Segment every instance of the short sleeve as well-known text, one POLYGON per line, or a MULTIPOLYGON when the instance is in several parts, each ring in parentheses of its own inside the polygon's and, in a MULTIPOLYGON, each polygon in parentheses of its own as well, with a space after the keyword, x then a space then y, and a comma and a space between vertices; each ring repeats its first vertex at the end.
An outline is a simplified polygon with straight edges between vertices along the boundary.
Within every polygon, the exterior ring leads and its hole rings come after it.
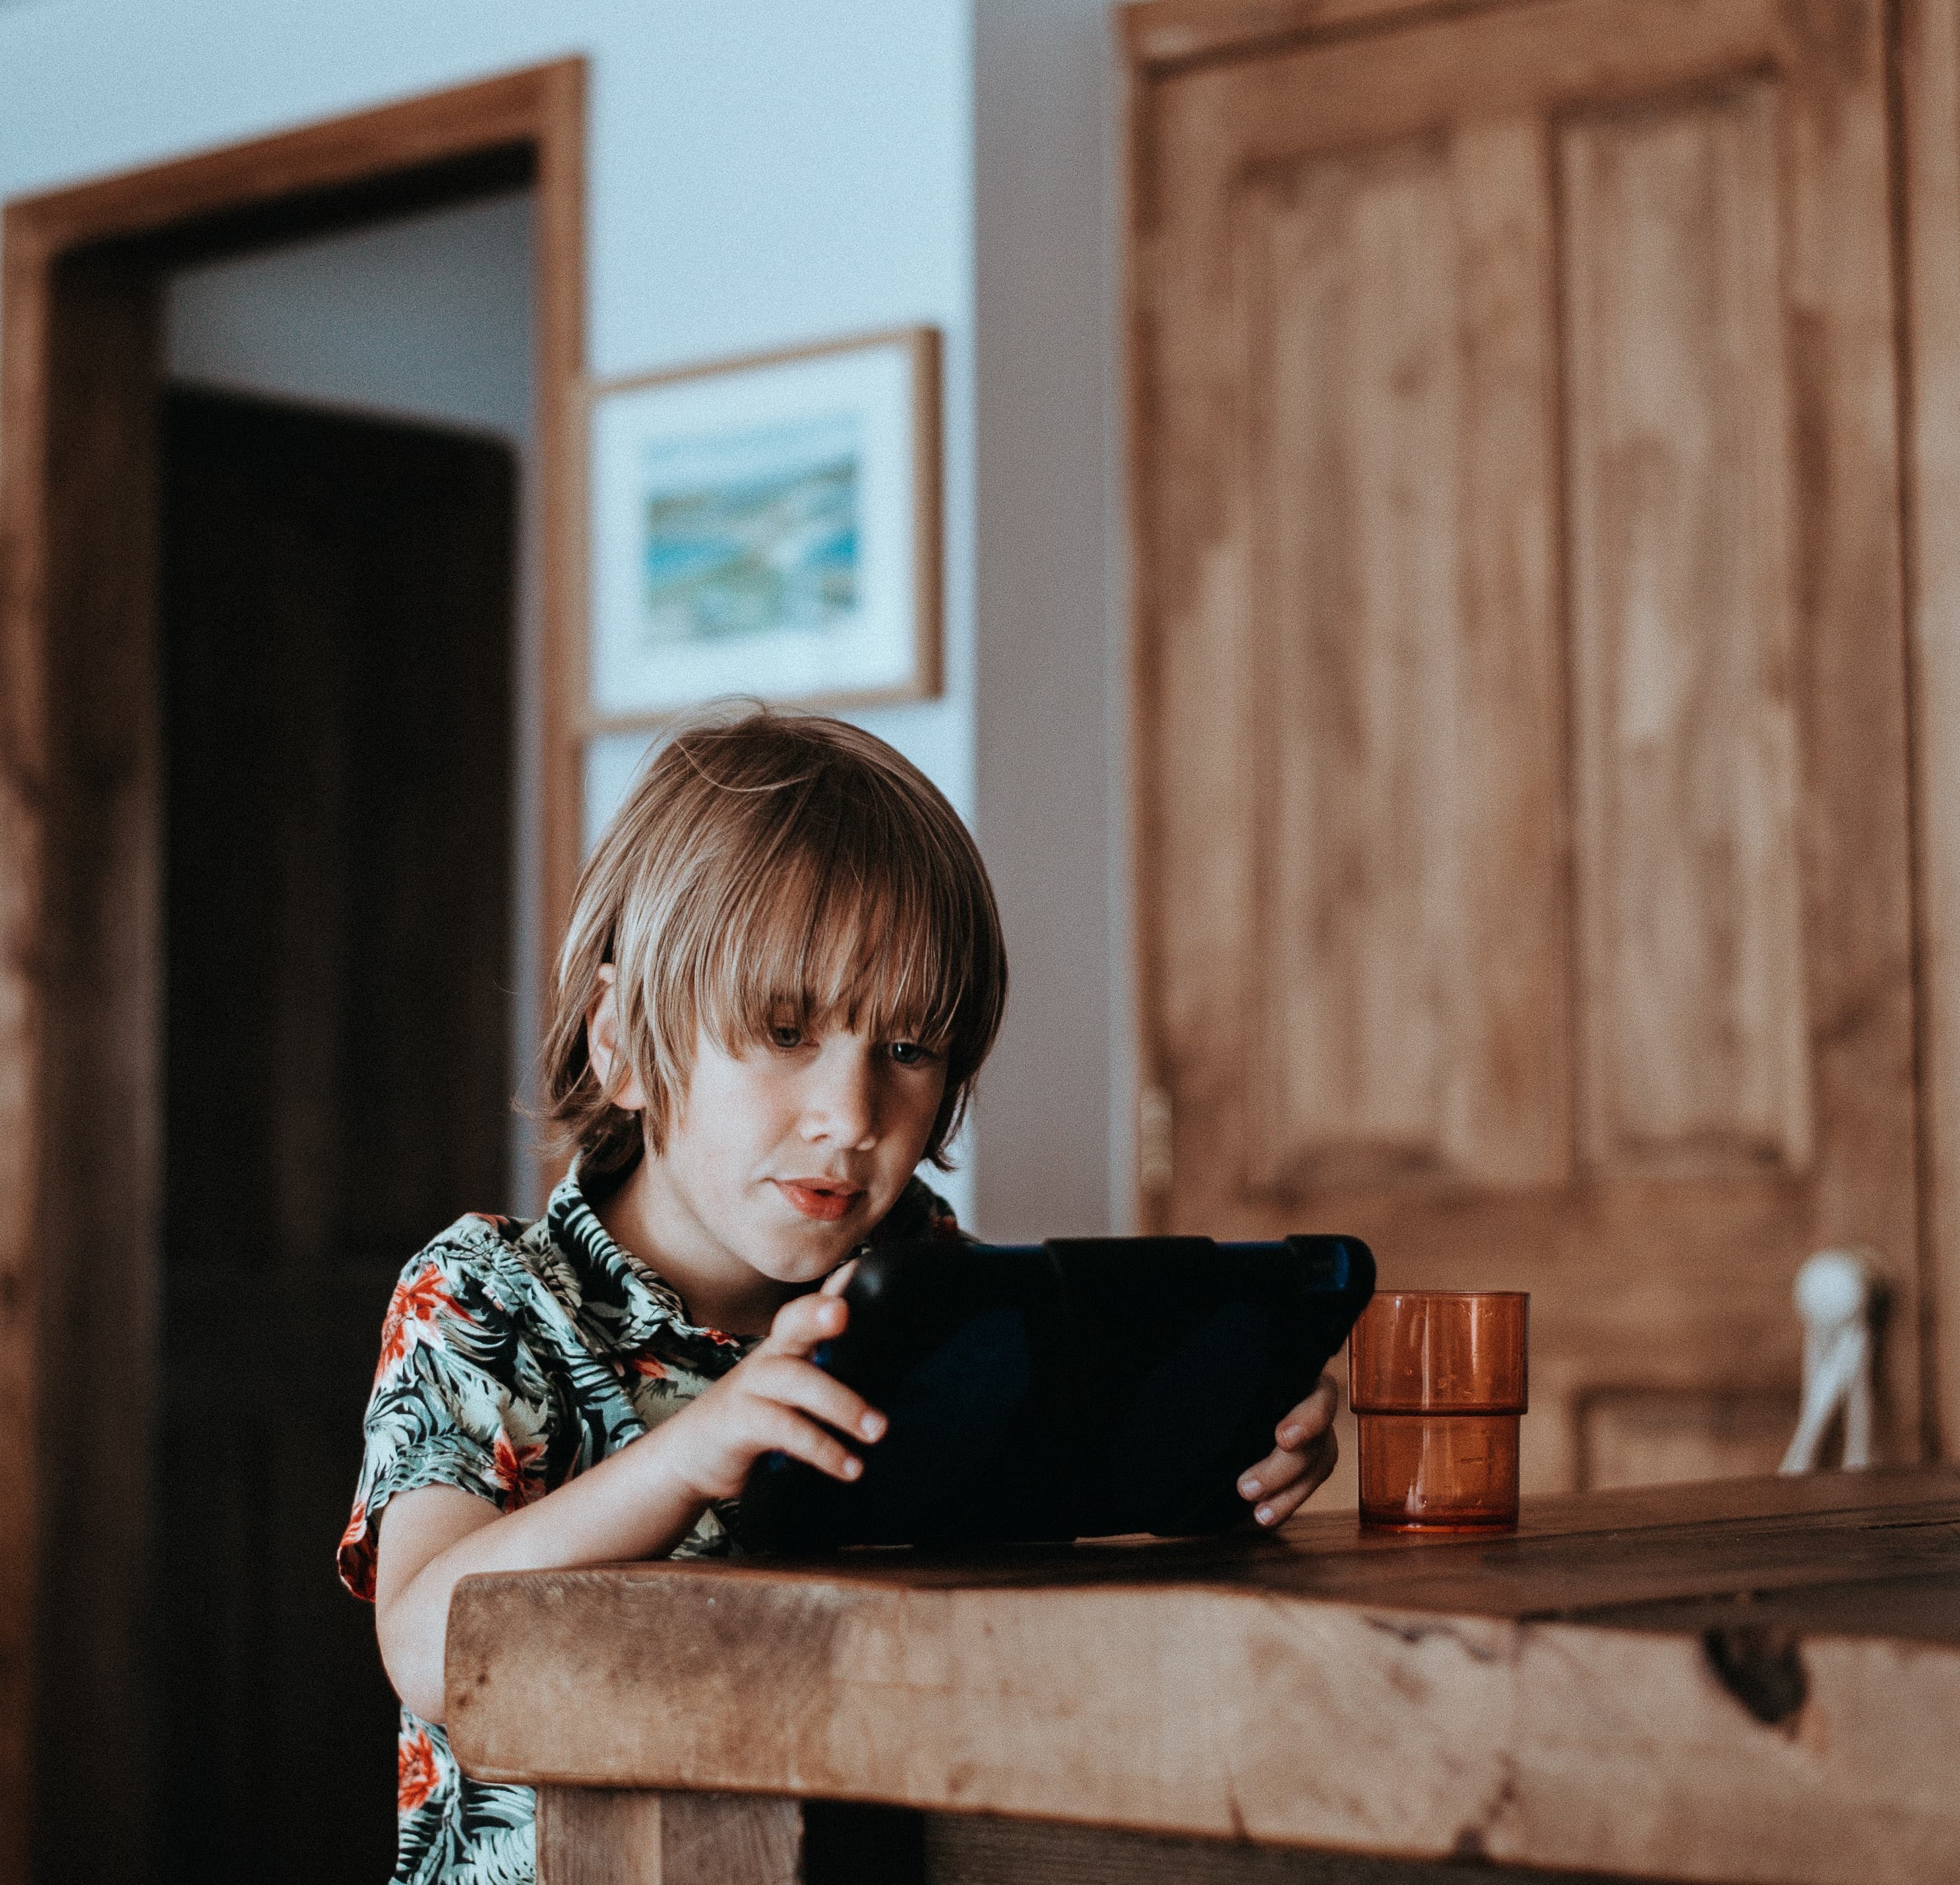
POLYGON ((339 1577, 355 1596, 373 1600, 379 1519, 390 1500, 402 1492, 431 1485, 453 1485, 508 1511, 540 1492, 550 1404, 504 1297, 491 1286, 490 1263, 484 1252, 436 1243, 406 1266, 392 1295, 383 1326, 380 1357, 364 1423, 365 1450, 353 1510, 337 1553, 339 1577))

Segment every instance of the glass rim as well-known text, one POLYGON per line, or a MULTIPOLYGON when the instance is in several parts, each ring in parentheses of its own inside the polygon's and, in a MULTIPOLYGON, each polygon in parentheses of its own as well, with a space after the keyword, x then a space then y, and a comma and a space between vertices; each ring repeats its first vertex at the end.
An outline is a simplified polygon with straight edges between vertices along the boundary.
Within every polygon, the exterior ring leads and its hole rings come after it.
POLYGON ((1395 1289, 1377 1287, 1370 1298, 1371 1302, 1385 1300, 1486 1301, 1518 1300, 1529 1301, 1530 1291, 1507 1290, 1395 1289))

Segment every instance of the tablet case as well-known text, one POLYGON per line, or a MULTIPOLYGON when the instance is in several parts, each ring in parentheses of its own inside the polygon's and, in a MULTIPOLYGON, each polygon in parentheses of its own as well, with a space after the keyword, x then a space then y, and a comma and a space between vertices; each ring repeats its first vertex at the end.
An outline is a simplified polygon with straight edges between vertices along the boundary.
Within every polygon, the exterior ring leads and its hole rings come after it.
POLYGON ((1365 1243, 1350 1236, 1294 1236, 1274 1243, 1219 1243, 1199 1237, 1054 1240, 1040 1246, 981 1246, 945 1241, 887 1245, 861 1258, 844 1294, 851 1313, 847 1329, 813 1357, 889 1418, 886 1437, 862 1451, 864 1475, 846 1484, 777 1453, 759 1462, 729 1520, 749 1550, 810 1551, 850 1544, 946 1544, 1056 1540, 1136 1533, 1182 1535, 1217 1532, 1246 1520, 1249 1508, 1235 1489, 1238 1476, 1271 1450, 1278 1421, 1310 1392, 1373 1290, 1374 1263, 1365 1243))

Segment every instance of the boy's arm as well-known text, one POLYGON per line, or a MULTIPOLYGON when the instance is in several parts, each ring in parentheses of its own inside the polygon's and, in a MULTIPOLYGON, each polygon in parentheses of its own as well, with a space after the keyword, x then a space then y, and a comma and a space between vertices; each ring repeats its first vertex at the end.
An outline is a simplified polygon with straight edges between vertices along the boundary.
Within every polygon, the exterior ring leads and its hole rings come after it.
POLYGON ((552 1568, 660 1555, 686 1536, 706 1503, 663 1467, 651 1434, 529 1505, 503 1514, 487 1501, 453 1486, 433 1485, 398 1494, 383 1514, 377 1543, 375 1593, 377 1631, 384 1666, 399 1698, 414 1714, 434 1723, 444 1720, 444 1654, 449 1602, 457 1581, 466 1575, 499 1570, 552 1568))
POLYGON ((444 1719, 444 1661, 449 1600, 460 1578, 483 1571, 558 1568, 660 1555, 679 1544, 712 1501, 737 1495, 757 1457, 781 1450, 842 1479, 857 1477, 862 1462, 836 1435, 840 1431, 875 1441, 886 1422, 853 1391, 807 1361, 811 1350, 842 1329, 848 1311, 833 1293, 798 1298, 779 1312, 767 1339, 719 1382, 647 1435, 530 1504, 501 1514, 488 1501, 451 1486, 429 1485, 396 1495, 382 1517, 376 1573, 377 1628, 384 1665, 399 1696, 413 1713, 430 1722, 444 1719))

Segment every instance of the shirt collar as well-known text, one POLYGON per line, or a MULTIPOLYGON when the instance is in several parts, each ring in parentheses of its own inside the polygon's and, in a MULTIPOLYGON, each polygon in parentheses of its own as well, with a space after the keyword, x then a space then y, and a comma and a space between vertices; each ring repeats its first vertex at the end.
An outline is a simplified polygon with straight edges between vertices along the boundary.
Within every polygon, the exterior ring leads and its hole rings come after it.
POLYGON ((650 1266, 613 1240, 592 1208, 575 1163, 551 1194, 545 1218, 550 1239, 571 1266, 578 1281, 581 1313, 601 1329, 608 1340, 624 1349, 637 1352, 662 1333, 703 1353, 703 1359, 744 1352, 752 1341, 694 1324, 678 1292, 650 1266))
MULTIPOLYGON (((709 1356, 745 1352, 756 1339, 735 1336, 691 1323, 679 1294, 653 1269, 612 1240, 594 1212, 575 1163, 551 1194, 545 1218, 548 1235, 576 1273, 582 1312, 600 1326, 608 1339, 630 1351, 641 1348, 663 1331, 709 1356)), ((959 1235, 952 1209, 916 1176, 910 1180, 891 1210, 851 1255, 858 1256, 880 1243, 959 1235)))

